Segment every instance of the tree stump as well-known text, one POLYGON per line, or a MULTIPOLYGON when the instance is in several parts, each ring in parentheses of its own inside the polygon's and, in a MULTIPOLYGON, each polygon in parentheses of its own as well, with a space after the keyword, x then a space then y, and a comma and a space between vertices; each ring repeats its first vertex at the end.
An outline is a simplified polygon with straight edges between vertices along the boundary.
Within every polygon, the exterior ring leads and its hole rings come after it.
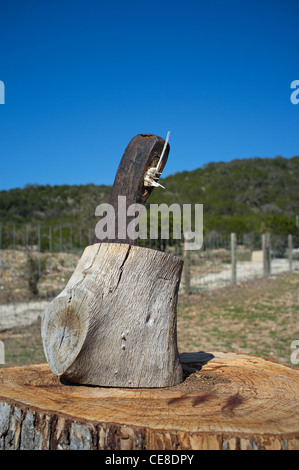
POLYGON ((181 354, 180 359, 185 371, 185 380, 174 387, 148 389, 114 388, 70 384, 52 373, 47 364, 11 367, 0 370, 0 449, 53 449, 168 450, 235 449, 239 450, 256 449, 299 449, 299 369, 258 357, 242 354, 214 352, 210 354, 203 353, 181 354))
POLYGON ((183 374, 177 350, 176 321, 176 313, 177 297, 183 263, 179 258, 154 250, 118 243, 97 243, 86 248, 71 278, 62 292, 49 305, 43 315, 42 322, 42 336, 46 358, 53 373, 76 383, 95 385, 121 387, 162 387, 175 385, 183 380, 183 374))

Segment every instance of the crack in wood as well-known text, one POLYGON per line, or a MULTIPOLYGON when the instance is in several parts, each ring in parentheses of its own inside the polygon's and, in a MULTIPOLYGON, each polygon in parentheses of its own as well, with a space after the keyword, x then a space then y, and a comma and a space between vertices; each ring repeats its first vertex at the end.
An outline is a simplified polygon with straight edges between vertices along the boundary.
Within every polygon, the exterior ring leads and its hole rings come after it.
POLYGON ((124 266, 129 256, 130 251, 131 249, 131 245, 128 245, 128 249, 125 256, 123 261, 119 269, 119 275, 116 286, 114 290, 115 291, 118 287, 120 283, 123 273, 124 266))

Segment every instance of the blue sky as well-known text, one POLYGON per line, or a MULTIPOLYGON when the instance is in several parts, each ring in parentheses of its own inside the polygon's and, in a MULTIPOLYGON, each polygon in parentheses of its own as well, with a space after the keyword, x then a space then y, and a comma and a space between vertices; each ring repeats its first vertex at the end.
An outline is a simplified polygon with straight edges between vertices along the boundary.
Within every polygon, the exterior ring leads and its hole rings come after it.
POLYGON ((27 183, 50 184, 112 184, 122 155, 129 141, 138 133, 154 133, 165 138, 169 129, 171 152, 162 177, 179 171, 195 169, 211 161, 226 161, 239 158, 284 156, 288 158, 299 154, 298 126, 299 122, 299 106, 291 103, 291 81, 299 79, 298 38, 299 2, 270 0, 232 1, 140 1, 50 0, 2 0, 0 7, 0 78, 5 84, 5 104, 0 106, 0 189, 22 187, 27 183))

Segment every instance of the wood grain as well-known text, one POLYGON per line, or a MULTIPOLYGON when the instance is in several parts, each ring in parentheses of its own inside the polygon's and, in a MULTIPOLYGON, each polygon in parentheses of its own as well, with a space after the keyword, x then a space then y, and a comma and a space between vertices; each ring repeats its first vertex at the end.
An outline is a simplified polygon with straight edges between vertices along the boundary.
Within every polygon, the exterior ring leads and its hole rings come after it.
POLYGON ((259 357, 231 353, 213 352, 209 355, 201 353, 181 355, 181 362, 188 366, 187 378, 180 384, 172 387, 155 389, 126 389, 70 385, 52 373, 47 364, 13 367, 0 370, 0 449, 144 449, 151 450, 242 449, 275 449, 299 449, 299 370, 259 357), (190 368, 197 371, 190 374, 190 368))
POLYGON ((183 263, 179 258, 157 251, 125 244, 103 243, 90 246, 86 248, 70 280, 61 294, 52 301, 44 312, 42 320, 42 335, 45 354, 53 373, 60 375, 76 383, 123 387, 162 387, 174 385, 182 381, 183 377, 177 350, 176 321, 176 313, 177 297, 183 263))

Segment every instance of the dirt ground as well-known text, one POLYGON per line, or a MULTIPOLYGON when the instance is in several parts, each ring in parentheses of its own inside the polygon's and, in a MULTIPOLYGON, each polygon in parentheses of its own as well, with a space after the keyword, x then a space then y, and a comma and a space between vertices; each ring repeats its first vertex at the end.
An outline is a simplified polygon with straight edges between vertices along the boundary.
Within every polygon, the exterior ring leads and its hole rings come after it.
POLYGON ((178 306, 178 346, 180 352, 199 351, 229 351, 259 355, 290 364, 290 357, 292 352, 291 343, 295 340, 299 340, 299 272, 282 274, 266 279, 259 279, 235 286, 231 286, 186 297, 181 297, 178 306))
MULTIPOLYGON (((299 272, 289 274, 282 274, 266 279, 259 279, 235 286, 229 286, 211 291, 193 294, 188 297, 180 295, 178 305, 178 344, 179 352, 217 351, 253 354, 274 359, 281 363, 291 364, 291 345, 294 340, 299 340, 299 272)), ((0 331, 0 339, 5 344, 5 364, 0 367, 45 361, 40 333, 40 320, 29 326, 8 329, 0 331)))

